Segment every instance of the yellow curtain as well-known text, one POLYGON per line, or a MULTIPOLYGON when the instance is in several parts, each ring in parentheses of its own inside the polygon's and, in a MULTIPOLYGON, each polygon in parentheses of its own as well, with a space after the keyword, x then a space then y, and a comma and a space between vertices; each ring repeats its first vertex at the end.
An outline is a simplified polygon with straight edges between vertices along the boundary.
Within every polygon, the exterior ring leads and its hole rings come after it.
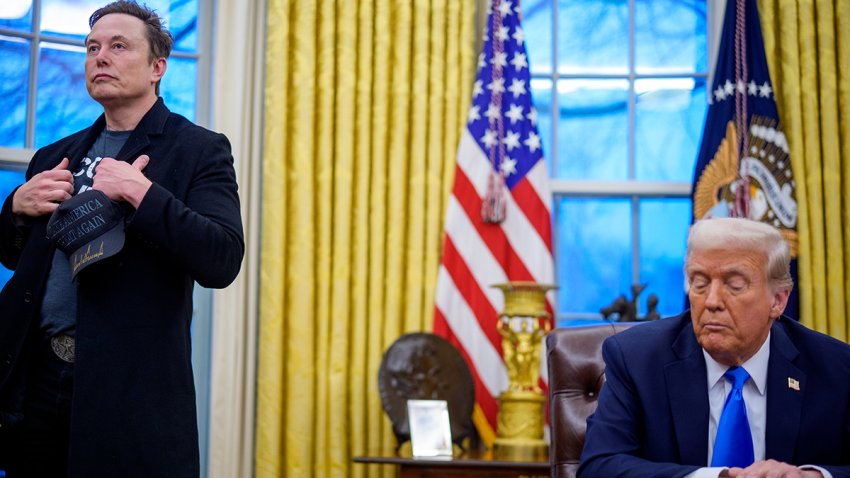
POLYGON ((850 14, 850 0, 758 0, 767 57, 776 93, 781 123, 790 145, 798 205, 800 315, 805 325, 848 342, 848 310, 850 306, 850 216, 850 164, 845 155, 850 153, 850 31, 846 26, 846 20, 850 14))
POLYGON ((266 67, 258 374, 256 440, 256 477, 389 476, 393 469, 351 464, 351 457, 391 449, 396 443, 378 396, 377 375, 383 351, 402 333, 430 329, 442 231, 442 216, 454 171, 455 153, 471 93, 475 64, 475 0, 268 0, 266 67))

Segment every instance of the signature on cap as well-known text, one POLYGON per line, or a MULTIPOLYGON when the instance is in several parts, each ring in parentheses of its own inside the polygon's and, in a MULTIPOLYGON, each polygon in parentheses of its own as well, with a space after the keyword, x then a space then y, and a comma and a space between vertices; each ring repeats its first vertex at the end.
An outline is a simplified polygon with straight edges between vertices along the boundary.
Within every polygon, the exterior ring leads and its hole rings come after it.
POLYGON ((75 272, 81 267, 95 259, 104 255, 104 243, 101 239, 100 243, 100 247, 98 251, 94 253, 91 253, 91 244, 88 245, 86 251, 79 257, 75 256, 72 266, 73 272, 75 272))

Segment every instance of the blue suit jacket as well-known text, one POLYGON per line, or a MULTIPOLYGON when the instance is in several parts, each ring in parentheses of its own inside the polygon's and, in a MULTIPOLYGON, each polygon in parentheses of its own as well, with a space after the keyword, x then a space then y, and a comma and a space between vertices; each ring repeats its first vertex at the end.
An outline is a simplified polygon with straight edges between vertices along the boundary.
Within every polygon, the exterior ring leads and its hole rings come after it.
MULTIPOLYGON (((690 312, 680 316, 638 326, 609 337, 603 344, 603 355, 606 365, 606 382, 601 391, 596 412, 588 418, 588 427, 578 477, 680 477, 707 465, 709 407, 705 359, 692 329, 690 312)), ((798 465, 811 464, 824 467, 836 478, 850 476, 850 346, 833 338, 813 331, 783 316, 772 325, 767 382, 767 417, 765 443, 766 458, 798 465), (799 391, 789 387, 789 377, 799 381, 799 391)))

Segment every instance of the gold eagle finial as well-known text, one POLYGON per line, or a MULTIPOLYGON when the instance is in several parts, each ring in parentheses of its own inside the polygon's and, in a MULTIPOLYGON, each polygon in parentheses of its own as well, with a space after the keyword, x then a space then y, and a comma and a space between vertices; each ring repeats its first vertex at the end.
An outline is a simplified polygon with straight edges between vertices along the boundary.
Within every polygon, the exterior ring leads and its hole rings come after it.
POLYGON ((737 132, 733 121, 728 121, 726 131, 726 136, 721 142, 713 158, 704 169, 696 185, 694 196, 694 219, 701 219, 718 204, 721 189, 728 186, 736 179, 738 172, 737 132))

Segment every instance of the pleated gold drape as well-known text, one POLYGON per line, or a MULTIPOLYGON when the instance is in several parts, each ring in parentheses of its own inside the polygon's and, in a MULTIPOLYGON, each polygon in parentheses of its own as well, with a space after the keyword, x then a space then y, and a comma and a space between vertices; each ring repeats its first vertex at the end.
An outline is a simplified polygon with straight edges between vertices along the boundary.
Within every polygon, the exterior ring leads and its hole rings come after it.
POLYGON ((474 0, 269 0, 264 142, 256 456, 256 477, 326 477, 373 476, 393 470, 351 464, 351 457, 393 447, 394 437, 380 404, 376 378, 383 351, 402 333, 430 329, 445 205, 454 171, 455 154, 471 92, 475 65, 474 0))
POLYGON ((766 52, 776 92, 780 119, 791 149, 791 160, 797 189, 799 238, 800 242, 799 265, 800 311, 801 319, 806 325, 848 342, 848 312, 850 308, 850 159, 850 90, 850 0, 758 0, 766 52))

